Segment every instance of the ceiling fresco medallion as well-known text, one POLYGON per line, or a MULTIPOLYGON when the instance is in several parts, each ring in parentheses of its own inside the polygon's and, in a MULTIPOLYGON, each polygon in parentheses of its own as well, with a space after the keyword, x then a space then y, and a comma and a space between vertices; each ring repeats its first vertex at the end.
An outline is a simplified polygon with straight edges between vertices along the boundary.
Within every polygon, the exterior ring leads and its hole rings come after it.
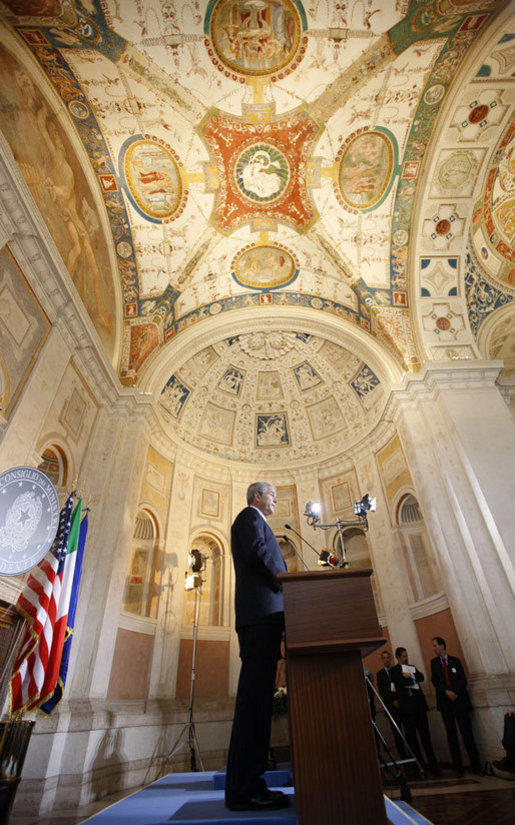
POLYGON ((269 290, 283 287, 295 279, 298 274, 298 268, 293 255, 284 248, 276 245, 268 245, 264 244, 249 247, 245 249, 236 256, 233 265, 233 277, 240 285, 257 289, 269 290))
POLYGON ((318 214, 310 199, 306 180, 305 167, 314 142, 322 131, 321 127, 306 111, 298 110, 279 120, 260 124, 247 123, 212 110, 197 129, 206 142, 214 155, 217 169, 217 182, 213 185, 210 170, 205 169, 207 190, 216 192, 215 206, 211 220, 220 232, 229 233, 242 224, 261 218, 278 220, 292 226, 298 231, 305 231, 316 221, 318 214))
POLYGON ((290 173, 288 162, 284 154, 271 144, 256 143, 244 150, 237 161, 235 167, 236 185, 245 197, 252 201, 262 203, 274 201, 282 195, 289 181, 290 173))
POLYGON ((211 0, 206 15, 204 28, 209 37, 206 41, 208 54, 219 69, 228 75, 232 72, 245 77, 268 77, 288 66, 294 68, 301 59, 305 51, 305 44, 302 39, 302 32, 306 25, 305 13, 300 3, 293 0, 211 0))
POLYGON ((132 204, 142 216, 153 222, 161 223, 176 219, 184 209, 188 191, 183 189, 179 158, 170 146, 161 140, 146 135, 130 138, 123 146, 120 153, 120 168, 123 172, 127 191, 132 204))
POLYGON ((354 212, 367 211, 376 207, 385 199, 393 180, 393 173, 396 168, 397 148, 393 137, 381 130, 360 130, 351 135, 343 145, 337 156, 338 167, 337 196, 340 204, 354 212))

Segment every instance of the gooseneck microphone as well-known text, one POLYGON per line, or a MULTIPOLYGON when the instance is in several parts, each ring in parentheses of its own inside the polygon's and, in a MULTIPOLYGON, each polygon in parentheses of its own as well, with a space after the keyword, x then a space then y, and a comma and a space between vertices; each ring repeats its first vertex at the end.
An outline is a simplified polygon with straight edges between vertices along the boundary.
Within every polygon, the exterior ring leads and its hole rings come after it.
POLYGON ((293 532, 314 552, 317 557, 317 559, 320 559, 320 555, 319 551, 306 540, 305 540, 299 532, 295 530, 292 526, 288 524, 284 524, 285 529, 291 530, 293 532))
POLYGON ((319 565, 325 567, 336 567, 340 565, 340 559, 336 556, 332 554, 325 548, 320 552, 305 539, 303 538, 301 534, 288 524, 284 524, 284 528, 293 531, 316 555, 319 565))
POLYGON ((284 535, 283 538, 292 548, 296 556, 297 556, 304 566, 306 570, 310 570, 308 566, 303 558, 289 539, 288 536, 284 535))

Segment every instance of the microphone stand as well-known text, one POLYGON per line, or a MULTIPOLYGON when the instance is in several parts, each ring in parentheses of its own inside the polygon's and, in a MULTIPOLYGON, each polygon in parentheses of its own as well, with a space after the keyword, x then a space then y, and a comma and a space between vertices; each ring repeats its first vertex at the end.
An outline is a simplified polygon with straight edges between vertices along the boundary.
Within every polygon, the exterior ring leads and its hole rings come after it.
MULTIPOLYGON (((299 532, 294 529, 291 525, 285 523, 284 527, 289 530, 293 532, 314 552, 317 557, 318 561, 323 563, 324 565, 331 566, 327 564, 327 559, 325 556, 326 551, 320 552, 306 540, 302 536, 299 532)), ((327 552, 327 558, 330 555, 327 552)), ((309 569, 305 563, 306 569, 309 569)))
POLYGON ((306 570, 310 570, 307 564, 303 558, 289 539, 288 536, 284 535, 283 538, 292 548, 296 556, 297 556, 304 566, 306 570))

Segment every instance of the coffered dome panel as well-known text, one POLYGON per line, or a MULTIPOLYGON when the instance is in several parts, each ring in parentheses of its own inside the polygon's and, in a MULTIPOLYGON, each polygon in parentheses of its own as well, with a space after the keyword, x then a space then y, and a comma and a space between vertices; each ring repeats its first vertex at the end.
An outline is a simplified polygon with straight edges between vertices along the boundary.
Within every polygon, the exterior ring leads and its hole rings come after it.
POLYGON ((253 331, 220 338, 191 355, 168 377, 159 395, 159 408, 165 427, 171 435, 199 449, 237 461, 273 464, 327 457, 360 440, 378 420, 385 403, 385 383, 377 368, 348 347, 306 331, 295 332, 277 328, 264 331, 253 331))

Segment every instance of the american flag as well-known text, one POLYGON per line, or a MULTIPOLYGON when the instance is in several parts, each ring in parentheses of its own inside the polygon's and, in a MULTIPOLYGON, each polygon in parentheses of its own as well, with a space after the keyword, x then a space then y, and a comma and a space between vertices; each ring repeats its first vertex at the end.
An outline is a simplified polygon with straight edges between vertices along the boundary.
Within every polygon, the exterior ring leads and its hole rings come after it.
POLYGON ((59 623, 62 601, 63 574, 72 521, 73 496, 72 492, 61 511, 58 530, 52 548, 31 574, 26 585, 17 602, 16 608, 28 621, 14 664, 10 685, 10 716, 17 716, 36 707, 54 690, 59 671, 66 621, 59 623))
MULTIPOLYGON (((88 529, 88 509, 81 523, 76 552, 67 553, 63 578, 72 583, 66 622, 66 631, 56 687, 52 694, 44 703, 39 705, 39 710, 50 715, 62 699, 67 677, 76 612, 79 594, 81 575, 88 529)), ((69 550, 73 539, 70 534, 69 550)), ((71 531, 73 533, 73 523, 71 531)))

